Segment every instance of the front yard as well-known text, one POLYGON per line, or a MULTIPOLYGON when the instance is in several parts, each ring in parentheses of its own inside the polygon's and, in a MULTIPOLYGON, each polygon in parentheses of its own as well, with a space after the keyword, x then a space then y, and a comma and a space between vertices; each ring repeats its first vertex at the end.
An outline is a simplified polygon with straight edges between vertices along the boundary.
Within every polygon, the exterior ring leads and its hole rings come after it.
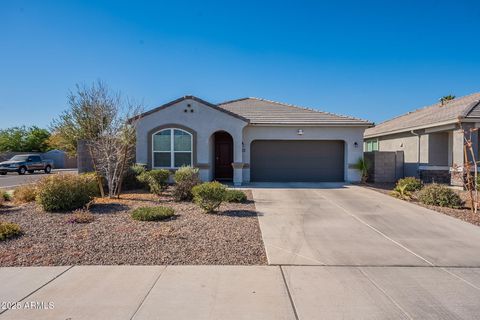
POLYGON ((22 229, 23 235, 0 242, 0 266, 44 266, 81 264, 113 265, 120 264, 143 265, 183 264, 262 265, 267 263, 256 212, 251 192, 246 191, 248 200, 243 203, 232 203, 224 202, 216 213, 208 214, 191 202, 177 202, 172 199, 171 187, 159 197, 143 191, 130 192, 122 195, 120 199, 106 199, 96 198, 90 209, 95 221, 86 224, 72 223, 73 213, 45 213, 34 203, 19 205, 7 203, 0 210, 0 221, 16 222, 22 229), (131 218, 131 210, 140 206, 156 206, 159 205, 175 208, 175 216, 167 220, 159 221, 138 221, 131 218))
MULTIPOLYGON (((475 225, 480 226, 480 213, 475 214, 471 210, 469 206, 468 196, 466 191, 462 190, 454 190, 455 193, 458 194, 463 201, 463 205, 459 208, 454 208, 437 206, 433 205, 428 205, 421 202, 414 196, 410 199, 406 200, 420 206, 424 207, 442 214, 448 215, 455 218, 462 220, 475 225)), ((391 183, 369 183, 364 185, 364 187, 389 195, 394 190, 395 184, 391 183)))

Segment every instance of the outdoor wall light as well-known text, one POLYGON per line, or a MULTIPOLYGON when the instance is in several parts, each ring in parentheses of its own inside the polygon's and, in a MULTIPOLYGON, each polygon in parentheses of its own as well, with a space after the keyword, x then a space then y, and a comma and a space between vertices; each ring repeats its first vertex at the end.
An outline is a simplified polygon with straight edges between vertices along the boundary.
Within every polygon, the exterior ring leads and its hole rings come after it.
POLYGON ((302 129, 298 129, 297 132, 298 135, 303 135, 304 131, 302 129))
POLYGON ((354 142, 354 147, 357 148, 358 148, 358 143, 356 142, 354 142))

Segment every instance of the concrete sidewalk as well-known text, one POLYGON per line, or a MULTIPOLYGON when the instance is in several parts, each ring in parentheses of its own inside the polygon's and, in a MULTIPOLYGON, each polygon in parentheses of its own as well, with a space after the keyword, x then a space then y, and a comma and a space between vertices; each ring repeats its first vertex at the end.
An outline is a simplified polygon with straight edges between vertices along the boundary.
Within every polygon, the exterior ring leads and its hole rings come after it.
POLYGON ((476 319, 480 313, 480 268, 390 267, 277 266, 77 266, 65 267, 0 268, 0 300, 3 308, 13 306, 17 309, 1 310, 0 319, 340 319, 476 319))

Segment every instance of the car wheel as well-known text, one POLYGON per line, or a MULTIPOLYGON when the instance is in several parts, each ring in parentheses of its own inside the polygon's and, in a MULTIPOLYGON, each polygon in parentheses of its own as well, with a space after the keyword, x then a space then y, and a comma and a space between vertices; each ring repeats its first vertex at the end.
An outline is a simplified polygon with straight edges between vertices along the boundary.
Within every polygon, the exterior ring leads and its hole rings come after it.
POLYGON ((46 166, 44 171, 45 171, 46 174, 50 174, 51 172, 51 166, 46 166))
POLYGON ((33 174, 34 172, 34 170, 28 170, 29 175, 30 174, 33 174))
POLYGON ((19 176, 20 175, 24 175, 26 172, 26 168, 24 167, 20 167, 18 171, 19 176))
POLYGON ((6 172, 0 172, 0 175, 6 175, 8 173, 6 172))

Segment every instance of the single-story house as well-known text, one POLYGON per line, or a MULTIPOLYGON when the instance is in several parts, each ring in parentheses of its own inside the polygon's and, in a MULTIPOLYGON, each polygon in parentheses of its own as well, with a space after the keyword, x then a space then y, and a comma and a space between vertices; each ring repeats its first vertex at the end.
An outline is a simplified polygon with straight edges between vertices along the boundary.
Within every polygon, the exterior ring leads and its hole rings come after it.
MULTIPOLYGON (((465 131, 470 138, 470 128, 480 128, 480 92, 448 101, 441 102, 405 114, 379 124, 365 131, 364 151, 404 151, 404 176, 416 176, 427 182, 439 182, 459 185, 463 182, 453 172, 452 168, 461 168, 464 163, 464 138, 465 131)), ((479 139, 477 131, 473 131, 471 135, 474 151, 478 160, 479 139)))
POLYGON ((136 125, 136 162, 145 164, 150 168, 165 168, 174 170, 184 165, 189 165, 199 168, 201 179, 205 181, 214 180, 232 181, 237 185, 251 181, 284 182, 360 181, 360 173, 351 167, 363 154, 363 138, 364 130, 373 124, 368 121, 257 98, 246 98, 213 104, 193 96, 186 96, 141 114, 136 125))

